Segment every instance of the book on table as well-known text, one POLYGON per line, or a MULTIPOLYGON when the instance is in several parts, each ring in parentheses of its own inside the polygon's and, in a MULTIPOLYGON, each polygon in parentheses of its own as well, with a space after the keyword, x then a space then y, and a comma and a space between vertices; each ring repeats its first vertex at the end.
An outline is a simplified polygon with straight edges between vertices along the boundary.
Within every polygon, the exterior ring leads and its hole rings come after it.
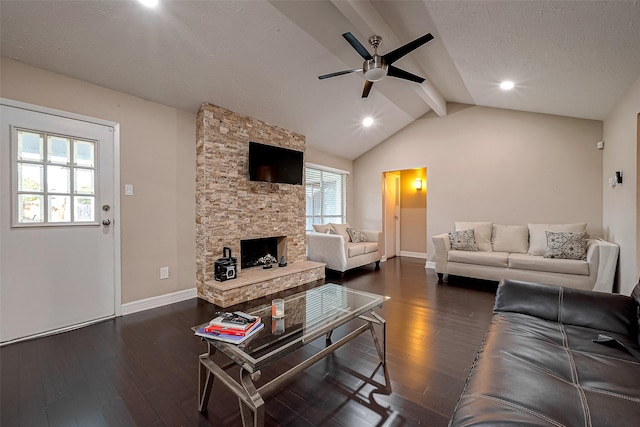
POLYGON ((244 342, 264 328, 264 324, 259 321, 253 324, 253 327, 246 331, 244 335, 234 335, 215 331, 207 332, 204 330, 208 327, 206 326, 201 327, 196 330, 195 335, 207 338, 225 342, 233 344, 239 344, 244 342))
POLYGON ((252 316, 245 313, 237 311, 238 312, 231 313, 217 312, 218 316, 210 321, 208 326, 206 327, 205 332, 216 332, 233 335, 243 336, 256 325, 261 322, 261 318, 258 316, 252 316))
POLYGON ((204 326, 204 332, 211 333, 216 333, 228 335, 244 336, 252 331, 257 325, 261 323, 261 317, 256 317, 254 321, 245 325, 238 325, 226 323, 220 323, 217 318, 211 321, 208 326, 204 326))

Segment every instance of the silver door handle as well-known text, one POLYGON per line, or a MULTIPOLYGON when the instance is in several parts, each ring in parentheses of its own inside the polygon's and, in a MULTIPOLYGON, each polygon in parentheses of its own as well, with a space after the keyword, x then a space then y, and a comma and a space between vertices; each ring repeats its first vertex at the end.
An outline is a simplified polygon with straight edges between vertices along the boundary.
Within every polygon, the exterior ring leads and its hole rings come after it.
POLYGON ((112 223, 111 222, 109 219, 106 219, 102 220, 102 225, 107 226, 108 226, 112 223))

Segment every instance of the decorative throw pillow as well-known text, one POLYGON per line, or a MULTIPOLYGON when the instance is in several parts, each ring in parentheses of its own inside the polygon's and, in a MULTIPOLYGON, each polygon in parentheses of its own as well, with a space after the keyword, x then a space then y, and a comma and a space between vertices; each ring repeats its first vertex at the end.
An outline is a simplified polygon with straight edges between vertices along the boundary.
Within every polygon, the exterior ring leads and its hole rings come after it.
POLYGON ((492 222, 455 222, 454 225, 455 226, 454 231, 460 231, 473 229, 474 233, 474 237, 479 251, 492 251, 492 245, 491 241, 492 233, 492 222))
POLYGON ((342 236, 345 240, 345 242, 349 242, 350 241, 350 237, 347 231, 347 229, 351 227, 348 223, 344 224, 332 223, 330 224, 336 233, 337 234, 342 236))
POLYGON ((586 232, 586 223, 560 224, 532 224, 528 224, 529 232, 529 248, 528 253, 531 255, 536 255, 541 256, 545 254, 547 248, 546 231, 555 232, 586 232))
POLYGON ((329 224, 314 224, 313 227, 316 232, 326 234, 328 233, 328 230, 333 230, 332 226, 329 224))
POLYGON ((478 251, 478 247, 475 240, 474 234, 474 230, 473 229, 469 230, 466 230, 451 232, 448 233, 451 246, 452 250, 473 251, 478 251))
POLYGON ((509 225, 493 224, 492 243, 493 251, 499 252, 520 253, 527 253, 529 246, 529 234, 528 227, 524 225, 509 225))
POLYGON ((363 242, 367 242, 368 240, 366 236, 362 231, 362 230, 355 228, 347 228, 347 231, 349 235, 352 242, 356 243, 363 242))
POLYGON ((554 232, 546 231, 547 241, 547 250, 543 257, 547 258, 570 259, 579 260, 586 260, 586 233, 582 232, 577 232, 573 233, 569 232, 554 232))

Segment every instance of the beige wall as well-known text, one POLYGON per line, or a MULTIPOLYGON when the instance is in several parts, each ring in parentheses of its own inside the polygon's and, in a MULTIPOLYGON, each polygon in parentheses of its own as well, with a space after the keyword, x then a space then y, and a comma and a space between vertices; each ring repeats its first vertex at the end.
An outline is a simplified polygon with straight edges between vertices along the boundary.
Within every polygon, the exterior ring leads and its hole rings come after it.
POLYGON ((195 287, 195 115, 54 73, 31 67, 3 57, 0 64, 0 97, 112 121, 120 123, 120 184, 134 184, 134 195, 126 198, 122 189, 120 202, 121 218, 122 303, 125 303, 195 287), (170 267, 170 279, 159 281, 159 269, 164 266, 170 267))
POLYGON ((429 261, 434 257, 431 236, 452 230, 454 221, 490 221, 507 224, 587 222, 589 234, 602 237, 602 151, 596 150, 595 143, 602 139, 602 122, 484 107, 449 104, 447 117, 437 117, 430 112, 354 161, 355 217, 366 228, 380 228, 382 223, 380 176, 385 171, 427 167, 428 175, 427 205, 428 209, 427 250, 429 261))
POLYGON ((605 143, 603 165, 604 177, 602 181, 603 195, 603 224, 607 239, 620 244, 620 257, 618 273, 618 282, 620 293, 629 294, 638 280, 638 251, 637 247, 638 235, 638 130, 638 115, 640 111, 640 77, 618 101, 604 122, 604 139, 605 143), (615 175, 615 171, 623 171, 623 184, 611 189, 606 182, 607 178, 615 175))
POLYGON ((413 169, 400 171, 401 183, 400 214, 400 251, 426 254, 427 250, 426 238, 427 226, 426 185, 426 172, 425 168, 413 169), (415 185, 416 178, 421 178, 423 186, 422 190, 416 190, 415 185))

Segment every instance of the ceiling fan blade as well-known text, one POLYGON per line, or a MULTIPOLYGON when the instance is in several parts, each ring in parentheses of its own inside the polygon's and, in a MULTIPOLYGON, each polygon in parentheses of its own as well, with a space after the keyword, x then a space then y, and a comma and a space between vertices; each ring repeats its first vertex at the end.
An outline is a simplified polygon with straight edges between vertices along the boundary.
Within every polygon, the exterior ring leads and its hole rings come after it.
POLYGON ((421 77, 406 71, 398 68, 394 66, 389 66, 387 71, 387 75, 390 76, 407 80, 419 83, 424 83, 425 79, 421 77))
POLYGON ((427 33, 427 34, 392 51, 384 55, 383 56, 387 64, 391 64, 402 57, 419 47, 426 43, 434 38, 431 33, 427 33))
POLYGON ((367 80, 366 79, 365 84, 363 89, 362 98, 367 98, 372 87, 374 82, 367 80))
POLYGON ((317 77, 322 80, 323 79, 334 77, 355 72, 359 72, 362 71, 362 67, 357 69, 353 69, 341 71, 336 72, 319 76, 317 77))
POLYGON ((343 34, 343 36, 349 43, 365 60, 369 60, 373 58, 364 46, 349 32, 343 34))

